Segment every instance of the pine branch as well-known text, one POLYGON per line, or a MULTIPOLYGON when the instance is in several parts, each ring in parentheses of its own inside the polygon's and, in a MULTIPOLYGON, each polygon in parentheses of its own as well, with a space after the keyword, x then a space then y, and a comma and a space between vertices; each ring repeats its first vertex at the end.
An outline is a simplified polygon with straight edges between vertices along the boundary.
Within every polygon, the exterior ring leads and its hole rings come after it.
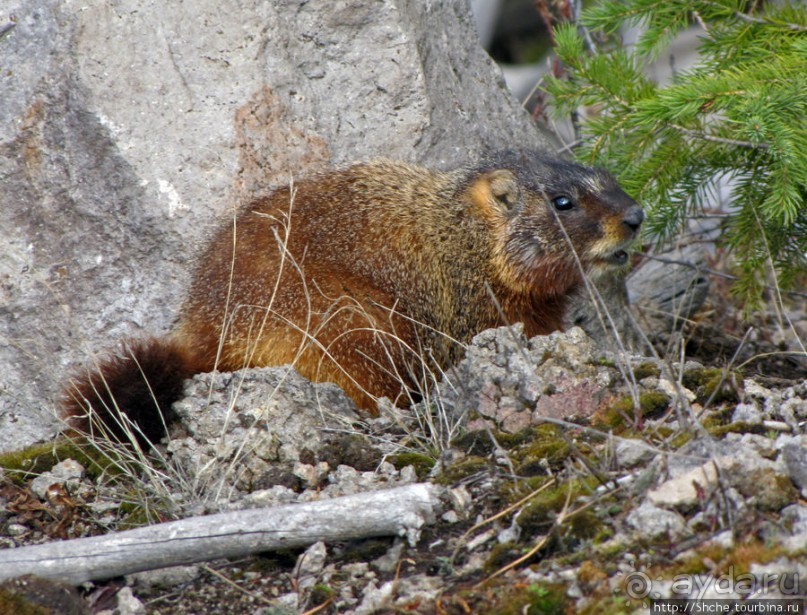
POLYGON ((746 14, 736 0, 606 0, 583 11, 580 22, 595 33, 612 34, 627 24, 643 27, 638 44, 627 51, 612 39, 595 56, 572 23, 556 31, 558 58, 567 65, 564 78, 548 78, 544 86, 553 116, 574 115, 586 107, 576 154, 580 159, 612 169, 628 192, 644 203, 649 215, 644 229, 658 241, 668 240, 684 226, 688 217, 699 213, 717 180, 728 179, 733 187, 723 229, 725 244, 736 257, 741 275, 733 286, 751 305, 764 291, 763 276, 770 271, 784 287, 807 277, 807 155, 807 36, 807 7, 762 2, 746 14), (702 31, 698 61, 692 69, 676 74, 672 83, 660 88, 647 80, 640 68, 694 19, 702 31))

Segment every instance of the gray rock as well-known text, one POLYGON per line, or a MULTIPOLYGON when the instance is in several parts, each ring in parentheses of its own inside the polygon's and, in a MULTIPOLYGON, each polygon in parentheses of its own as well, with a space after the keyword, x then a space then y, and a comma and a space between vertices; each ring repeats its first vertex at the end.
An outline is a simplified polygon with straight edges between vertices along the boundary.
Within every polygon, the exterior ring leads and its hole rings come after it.
POLYGON ((793 482, 803 493, 807 493, 807 447, 800 441, 785 444, 781 450, 781 457, 787 471, 787 474, 793 482))
POLYGON ((405 543, 401 538, 396 538, 392 546, 387 551, 385 554, 375 559, 372 563, 373 567, 381 573, 390 573, 396 570, 399 563, 404 552, 405 543))
POLYGON ((693 316, 706 299, 709 288, 709 278, 702 270, 706 267, 707 251, 700 244, 692 244, 681 248, 676 248, 647 260, 635 271, 629 277, 627 285, 631 305, 638 316, 639 324, 648 331, 655 333, 670 332, 681 327, 685 321, 693 316))
POLYGON ((131 587, 125 586, 116 593, 117 607, 112 611, 107 611, 118 615, 145 615, 146 611, 146 607, 134 594, 131 587))
POLYGON ((779 538, 785 548, 792 553, 803 553, 807 546, 807 506, 801 503, 797 503, 782 509, 779 527, 786 527, 786 532, 781 533, 779 538))
POLYGON ((200 567, 195 565, 187 565, 185 566, 177 566, 139 572, 126 577, 129 584, 147 588, 156 587, 170 587, 189 583, 198 577, 201 571, 200 567))
POLYGON ((327 555, 327 549, 324 542, 318 541, 307 548, 298 558, 293 573, 295 579, 297 579, 299 590, 305 590, 311 588, 318 580, 324 568, 327 555))
POLYGON ((46 501, 48 489, 54 484, 63 485, 67 484, 75 487, 85 474, 85 468, 79 463, 72 459, 67 459, 55 465, 50 471, 43 473, 32 480, 30 486, 31 491, 41 499, 46 501))
POLYGON ((803 598, 807 591, 807 565, 803 557, 782 557, 775 561, 763 564, 757 563, 750 563, 750 573, 757 579, 759 587, 769 587, 764 596, 772 598, 785 598, 794 600, 798 604, 803 604, 803 598))
POLYGON ((450 414, 459 419, 473 412, 493 421, 499 429, 512 432, 540 422, 542 418, 565 419, 590 415, 596 408, 614 379, 611 368, 596 364, 602 352, 580 328, 525 340, 521 323, 513 326, 487 330, 474 337, 463 360, 447 373, 439 388, 443 405, 450 414))
POLYGON ((781 389, 768 389, 752 379, 746 379, 743 383, 743 388, 747 397, 754 400, 762 406, 764 410, 765 417, 777 421, 784 421, 794 433, 800 433, 804 430, 800 426, 800 422, 807 418, 807 382, 781 389))
POLYGON ((648 503, 669 508, 687 509, 694 506, 699 500, 699 490, 710 492, 718 488, 719 482, 722 476, 736 472, 740 470, 740 463, 732 457, 716 457, 702 465, 692 469, 664 482, 647 494, 648 503))
POLYGON ((736 406, 733 414, 732 415, 732 422, 745 422, 751 424, 761 424, 763 419, 763 414, 755 404, 751 403, 741 403, 736 406))
POLYGON ((616 444, 615 449, 616 465, 621 468, 629 468, 634 467, 640 464, 645 464, 655 457, 657 453, 648 445, 641 441, 625 439, 620 439, 616 444))
POLYGON ((322 428, 343 429, 357 418, 354 405, 339 388, 331 384, 314 384, 300 376, 292 368, 278 367, 242 370, 234 373, 199 374, 186 383, 185 397, 174 405, 182 426, 188 433, 187 437, 175 437, 169 441, 168 450, 180 471, 194 481, 194 491, 225 500, 234 495, 233 490, 248 491, 253 483, 271 470, 278 461, 291 472, 303 452, 314 456, 327 440, 322 428))
POLYGON ((686 530, 684 519, 678 513, 660 508, 644 501, 639 507, 631 511, 626 518, 627 525, 635 530, 642 538, 650 540, 663 537, 677 538, 684 534, 686 530))
POLYGON ((409 603, 419 603, 428 604, 435 600, 444 590, 439 578, 422 574, 416 574, 399 579, 392 580, 384 583, 379 587, 372 582, 365 588, 361 604, 353 611, 354 615, 368 615, 386 610, 392 610, 393 606, 403 606, 409 603))
POLYGON ((526 112, 506 90, 501 74, 478 43, 470 11, 464 2, 424 3, 412 0, 309 2, 302 0, 201 0, 191 3, 153 3, 146 0, 76 3, 53 0, 8 0, 0 17, 16 16, 16 26, 0 39, 4 70, 0 114, 0 316, 0 451, 52 436, 58 426, 52 409, 61 381, 87 358, 129 336, 164 333, 171 324, 198 246, 234 205, 301 175, 354 160, 386 156, 438 166, 462 165, 490 148, 546 146, 526 112))

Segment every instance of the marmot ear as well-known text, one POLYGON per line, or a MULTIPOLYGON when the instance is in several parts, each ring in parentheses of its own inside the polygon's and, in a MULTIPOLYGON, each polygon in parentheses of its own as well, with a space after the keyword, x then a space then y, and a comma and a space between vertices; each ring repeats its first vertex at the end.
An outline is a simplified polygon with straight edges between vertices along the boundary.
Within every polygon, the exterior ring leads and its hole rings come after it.
POLYGON ((507 209, 512 209, 521 199, 521 190, 516 177, 511 171, 503 169, 499 169, 491 172, 487 176, 491 194, 493 197, 507 209))
POLYGON ((481 174, 473 184, 472 193, 478 207, 485 211, 490 211, 492 207, 499 211, 512 209, 522 200, 522 193, 516 177, 511 171, 504 169, 498 169, 481 174))

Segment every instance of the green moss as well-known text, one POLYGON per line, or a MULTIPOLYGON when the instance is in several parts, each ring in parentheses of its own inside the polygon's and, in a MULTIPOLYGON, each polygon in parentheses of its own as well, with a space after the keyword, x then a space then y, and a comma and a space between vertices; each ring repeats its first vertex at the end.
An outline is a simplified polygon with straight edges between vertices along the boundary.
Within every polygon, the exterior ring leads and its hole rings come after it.
POLYGON ((592 544, 596 546, 605 543, 613 538, 614 534, 612 529, 600 522, 598 531, 594 535, 592 539, 592 544))
POLYGON ((764 565, 781 557, 783 553, 781 545, 767 545, 757 540, 751 540, 727 549, 713 542, 700 547, 683 557, 676 558, 674 562, 666 566, 657 566, 647 571, 651 578, 659 577, 669 579, 681 574, 707 574, 713 571, 713 563, 718 563, 721 570, 733 569, 735 575, 748 574, 754 564, 764 565))
POLYGON ((654 430, 655 434, 645 434, 651 436, 657 436, 657 438, 653 438, 652 443, 659 445, 663 443, 675 449, 679 448, 688 442, 693 437, 689 433, 671 428, 665 425, 659 425, 654 430))
POLYGON ((117 528, 119 531, 138 528, 153 524, 163 522, 172 518, 168 512, 167 508, 161 508, 153 506, 145 506, 138 502, 134 501, 136 496, 134 496, 131 501, 123 501, 120 505, 118 510, 121 517, 117 528))
POLYGON ((662 414, 669 406, 669 399, 662 392, 652 391, 639 394, 639 403, 643 418, 655 418, 662 414))
POLYGON ((730 374, 726 374, 723 370, 715 368, 697 368, 686 371, 682 376, 682 384, 696 394, 698 402, 704 404, 711 399, 711 403, 728 402, 735 402, 739 400, 737 392, 731 383, 733 379, 730 374))
POLYGON ((470 589, 458 591, 455 595, 445 595, 440 599, 446 613, 467 613, 470 607, 472 613, 504 615, 561 615, 570 612, 571 605, 566 595, 566 587, 561 584, 543 584, 533 583, 529 584, 496 579, 498 580, 470 589))
POLYGON ((756 469, 743 477, 738 481, 737 488, 744 497, 754 498, 757 508, 764 512, 776 512, 789 505, 798 502, 799 493, 788 477, 777 473, 772 469, 768 468, 756 469))
POLYGON ((527 613, 527 615, 549 614, 562 614, 567 612, 567 607, 566 588, 561 585, 536 584, 534 583, 528 586, 527 591, 528 605, 526 610, 516 611, 515 612, 527 613))
MULTIPOLYGON (((558 513, 563 509, 567 501, 574 502, 578 496, 589 493, 590 487, 582 480, 572 480, 551 487, 535 496, 520 512, 516 520, 526 534, 540 533, 546 530, 554 521, 558 513)), ((570 524, 576 515, 566 519, 570 524)), ((599 531, 599 521, 596 529, 599 531)), ((572 533, 575 527, 572 525, 572 533)))
POLYGON ((81 442, 65 438, 61 438, 52 442, 30 446, 20 450, 0 454, 0 466, 11 480, 19 485, 29 478, 47 471, 60 462, 67 459, 73 459, 83 466, 91 479, 97 479, 102 473, 113 474, 121 473, 109 452, 103 452, 89 442, 81 442))
POLYGON ((650 377, 659 377, 661 373, 659 367, 655 364, 651 362, 643 362, 635 367, 633 370, 633 374, 637 381, 650 377))
MULTIPOLYGON (((452 440, 452 446, 470 455, 484 456, 490 454, 494 449, 494 442, 490 439, 491 432, 478 430, 477 431, 467 432, 452 440)), ((524 443, 532 438, 533 433, 531 427, 520 431, 514 434, 496 431, 492 432, 494 438, 499 447, 509 450, 524 443)))
POLYGON ((436 483, 444 485, 451 485, 457 483, 461 480, 472 475, 486 470, 490 467, 487 460, 483 458, 475 456, 470 456, 458 461, 448 468, 437 478, 436 483))
POLYGON ((18 615, 53 615, 53 611, 44 607, 33 604, 24 597, 12 591, 0 587, 0 613, 4 613, 18 615))
POLYGON ((578 539, 594 539, 604 528, 603 524, 599 518, 589 509, 573 515, 568 520, 571 532, 571 536, 578 539))
POLYGON ((467 432, 453 439, 451 443, 453 447, 463 452, 468 455, 483 456, 490 454, 493 450, 494 446, 487 431, 475 430, 476 431, 467 432))
POLYGON ((635 416, 633 399, 629 396, 621 398, 603 410, 598 412, 593 419, 593 426, 598 429, 605 431, 612 431, 619 433, 632 423, 632 418, 635 416))
POLYGON ((637 414, 644 418, 655 418, 668 408, 670 403, 668 398, 662 393, 657 391, 648 391, 640 394, 638 399, 639 413, 635 407, 632 396, 624 396, 613 403, 594 417, 593 422, 595 427, 602 430, 620 433, 627 428, 633 426, 637 414))
POLYGON ((721 424, 718 419, 711 419, 711 417, 701 422, 703 426, 712 436, 719 437, 729 433, 737 433, 742 434, 746 433, 765 434, 765 429, 762 425, 749 423, 742 421, 731 423, 721 424))
POLYGON ((508 505, 515 503, 537 490, 552 480, 550 476, 544 475, 542 476, 534 476, 527 478, 514 481, 505 482, 502 486, 499 492, 500 498, 508 505))
POLYGON ((317 584, 312 587, 308 603, 314 607, 322 605, 332 600, 336 594, 332 588, 323 584, 317 584))
POLYGON ((532 432, 532 438, 529 445, 517 451, 514 455, 515 468, 518 475, 523 476, 530 476, 546 473, 547 466, 552 469, 559 469, 572 452, 570 445, 563 437, 558 427, 553 425, 545 424, 534 428, 532 432))
POLYGON ((669 445, 674 449, 679 449, 687 443, 692 439, 693 434, 684 432, 678 432, 673 438, 669 440, 669 445))
POLYGON ((413 452, 405 452, 390 457, 389 461, 399 470, 407 466, 411 466, 415 469, 418 479, 424 480, 435 464, 435 460, 429 456, 413 452))
POLYGON ((594 365, 607 367, 616 369, 617 367, 616 363, 612 360, 601 357, 593 362, 594 365))
POLYGON ((492 574, 498 570, 524 555, 524 548, 512 542, 495 545, 490 551, 484 565, 484 571, 486 575, 492 574))
POLYGON ((503 432, 495 432, 494 436, 499 446, 507 450, 513 449, 531 440, 534 435, 534 428, 525 428, 514 434, 510 434, 503 432))

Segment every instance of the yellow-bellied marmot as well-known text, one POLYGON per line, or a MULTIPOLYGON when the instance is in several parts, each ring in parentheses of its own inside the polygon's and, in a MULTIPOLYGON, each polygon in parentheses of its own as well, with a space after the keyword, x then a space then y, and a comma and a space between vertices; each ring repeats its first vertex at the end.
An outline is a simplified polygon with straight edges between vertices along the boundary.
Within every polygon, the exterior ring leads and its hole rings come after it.
POLYGON ((581 267, 626 264, 628 247, 643 221, 642 209, 604 172, 538 154, 503 152, 471 168, 444 173, 385 159, 315 176, 253 202, 220 229, 200 259, 178 322, 166 337, 128 342, 120 355, 110 357, 69 383, 61 407, 73 426, 86 432, 99 419, 117 434, 121 411, 151 440, 162 436, 172 402, 181 395, 183 380, 198 372, 293 363, 301 374, 313 380, 335 382, 366 412, 376 413, 375 398, 386 395, 394 400, 419 386, 423 370, 445 368, 460 357, 461 345, 483 329, 511 322, 524 322, 527 336, 548 333, 561 327, 567 294, 582 282, 581 267))

